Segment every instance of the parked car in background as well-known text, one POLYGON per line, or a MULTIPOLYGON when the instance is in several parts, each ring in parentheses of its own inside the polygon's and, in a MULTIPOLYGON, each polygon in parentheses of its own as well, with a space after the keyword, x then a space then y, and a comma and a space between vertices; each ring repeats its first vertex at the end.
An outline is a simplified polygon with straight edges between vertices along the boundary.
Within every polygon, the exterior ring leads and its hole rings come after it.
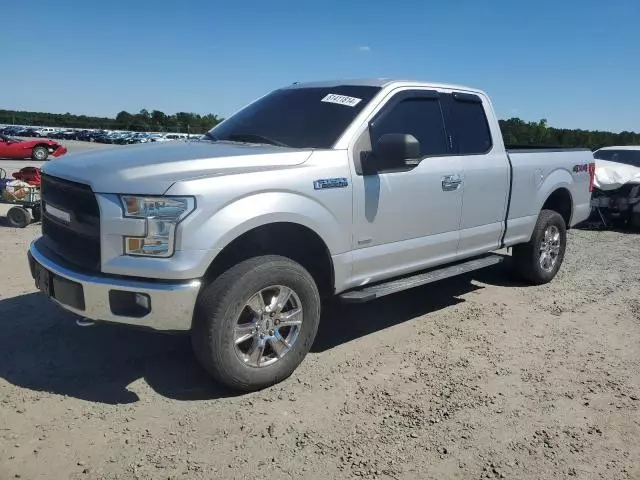
POLYGON ((59 130, 48 136, 48 138, 57 139, 72 140, 76 140, 78 136, 78 131, 69 129, 65 129, 67 130, 59 130))
POLYGON ((83 130, 77 134, 77 140, 92 142, 100 141, 97 140, 107 135, 108 132, 104 130, 83 130))
POLYGON ((33 128, 25 127, 26 128, 19 129, 16 134, 19 136, 33 138, 39 138, 43 136, 37 129, 33 128))
POLYGON ((22 127, 16 126, 5 126, 0 129, 0 134, 9 135, 9 136, 13 136, 17 135, 18 132, 22 130, 22 127))
POLYGON ((152 139, 151 135, 147 133, 137 133, 132 136, 130 144, 131 143, 149 143, 153 140, 152 139))
POLYGON ((169 140, 164 136, 161 134, 156 133, 154 134, 150 134, 150 140, 153 142, 164 142, 169 140))
POLYGON ((612 146, 599 149, 593 153, 596 160, 594 186, 595 188, 591 203, 597 214, 605 225, 610 225, 640 229, 640 146, 612 146))
POLYGON ((187 134, 179 133, 168 133, 165 135, 165 139, 170 140, 176 140, 185 139, 187 138, 187 134))
POLYGON ((203 135, 199 133, 184 133, 138 132, 115 130, 63 128, 48 127, 44 128, 36 127, 11 125, 0 127, 0 133, 4 135, 32 138, 47 138, 65 140, 73 140, 126 145, 131 144, 155 142, 159 142, 182 139, 198 139, 203 135))
POLYGON ((25 140, 0 134, 0 158, 21 159, 26 159, 30 158, 37 161, 46 161, 50 155, 54 157, 58 157, 68 152, 65 147, 53 140, 44 139, 34 140, 25 140))
POLYGON ((35 131, 39 137, 48 137, 58 131, 58 129, 51 127, 42 127, 35 129, 35 131))

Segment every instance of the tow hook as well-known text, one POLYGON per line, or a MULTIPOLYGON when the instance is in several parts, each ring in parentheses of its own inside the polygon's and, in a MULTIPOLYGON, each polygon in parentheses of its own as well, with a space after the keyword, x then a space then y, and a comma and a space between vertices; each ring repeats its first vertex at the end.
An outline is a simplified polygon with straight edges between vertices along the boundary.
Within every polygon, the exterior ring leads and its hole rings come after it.
POLYGON ((76 319, 76 325, 80 327, 89 327, 94 325, 96 323, 93 321, 88 319, 83 317, 83 318, 76 319))

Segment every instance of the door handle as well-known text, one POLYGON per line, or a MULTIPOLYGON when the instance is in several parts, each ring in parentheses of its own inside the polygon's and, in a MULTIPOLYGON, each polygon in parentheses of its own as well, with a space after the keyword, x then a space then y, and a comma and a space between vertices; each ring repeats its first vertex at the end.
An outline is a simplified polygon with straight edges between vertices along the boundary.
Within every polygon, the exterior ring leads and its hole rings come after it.
POLYGON ((462 183, 462 180, 459 175, 447 175, 442 177, 442 191, 454 191, 458 189, 462 183))

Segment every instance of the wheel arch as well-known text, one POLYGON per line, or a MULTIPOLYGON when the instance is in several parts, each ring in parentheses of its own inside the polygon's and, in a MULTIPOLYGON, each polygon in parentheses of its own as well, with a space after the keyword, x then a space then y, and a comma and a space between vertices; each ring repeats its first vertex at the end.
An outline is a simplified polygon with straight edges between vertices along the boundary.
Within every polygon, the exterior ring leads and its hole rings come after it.
POLYGON ((573 216, 573 198, 569 189, 564 186, 559 186, 552 191, 547 197, 540 210, 551 210, 557 212, 563 217, 567 229, 570 228, 572 216, 573 216))
POLYGON ((253 257, 273 254, 283 256, 295 261, 304 267, 312 276, 316 282, 321 295, 325 297, 333 295, 335 282, 335 272, 331 254, 327 244, 316 231, 300 223, 285 221, 278 221, 254 227, 239 235, 222 248, 209 265, 203 277, 209 282, 235 264, 253 257))
POLYGON ((33 152, 38 148, 44 148, 46 151, 47 155, 46 155, 48 159, 50 153, 49 150, 50 146, 48 144, 44 143, 38 143, 34 145, 29 149, 30 156, 33 156, 33 152))

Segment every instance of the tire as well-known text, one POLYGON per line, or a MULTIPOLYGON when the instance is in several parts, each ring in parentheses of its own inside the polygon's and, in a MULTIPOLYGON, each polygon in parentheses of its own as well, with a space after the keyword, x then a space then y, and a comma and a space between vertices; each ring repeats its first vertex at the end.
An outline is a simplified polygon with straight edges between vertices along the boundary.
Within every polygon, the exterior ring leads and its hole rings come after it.
POLYGON ((550 210, 542 210, 539 216, 530 241, 524 244, 518 245, 513 248, 513 259, 516 272, 521 278, 533 284, 538 285, 550 282, 556 275, 563 261, 567 244, 566 225, 562 216, 557 212, 550 210), (545 233, 551 237, 557 237, 557 241, 545 242, 545 233))
POLYGON ((29 211, 21 207, 16 206, 9 209, 7 213, 7 220, 10 226, 16 228, 24 228, 30 224, 32 220, 32 217, 29 211))
POLYGON ((321 307, 319 292, 311 275, 299 264, 285 257, 271 255, 251 258, 236 265, 202 288, 196 303, 192 331, 192 343, 196 357, 213 378, 234 390, 251 391, 262 389, 288 378, 299 365, 309 351, 315 338, 319 324, 321 307), (282 306, 282 312, 267 313, 275 303, 269 300, 286 291, 293 291, 282 306), (282 325, 296 321, 301 323, 295 326, 282 325), (261 317, 255 313, 259 310, 266 312, 261 317), (266 307, 261 308, 260 297, 266 307), (265 337, 261 339, 259 332, 264 333, 265 337), (264 351, 259 349, 262 341, 264 351))
POLYGON ((33 148, 31 156, 33 160, 38 161, 46 161, 49 155, 49 152, 47 148, 43 146, 37 146, 33 148))

